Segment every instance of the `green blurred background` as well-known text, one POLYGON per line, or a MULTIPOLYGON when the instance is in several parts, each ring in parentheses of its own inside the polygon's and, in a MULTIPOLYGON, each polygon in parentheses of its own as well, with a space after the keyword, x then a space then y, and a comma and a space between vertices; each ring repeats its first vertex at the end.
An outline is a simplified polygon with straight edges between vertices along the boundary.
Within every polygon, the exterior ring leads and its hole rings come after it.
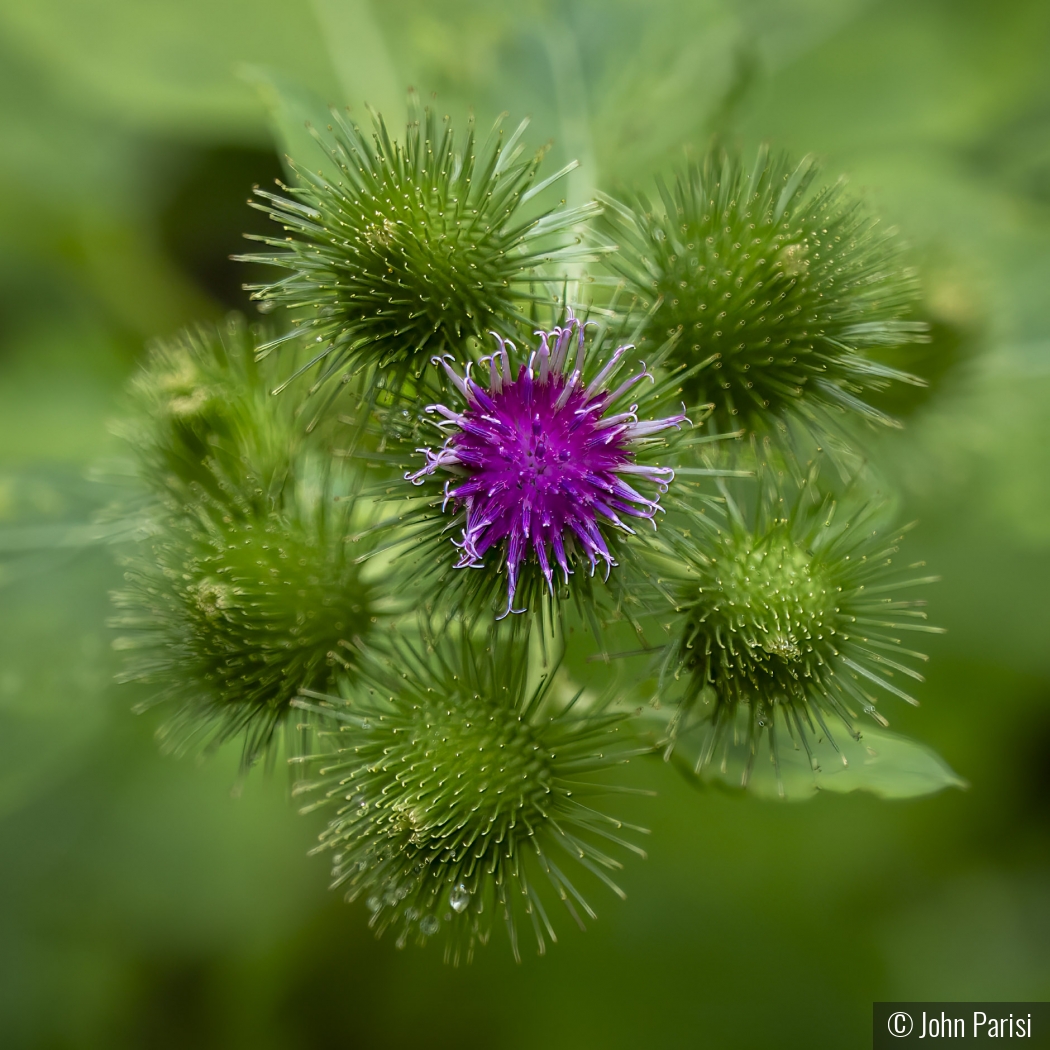
POLYGON ((862 1047, 868 1045, 873 999, 1050 999, 1050 44, 1047 0, 374 0, 3 0, 0 4, 0 666, 0 1044, 6 1047, 435 1047, 862 1047), (935 381, 924 396, 894 403, 909 425, 875 444, 875 459, 901 493, 901 515, 921 519, 909 548, 946 579, 931 592, 931 618, 950 630, 935 640, 920 710, 887 709, 895 729, 929 741, 972 787, 902 804, 852 794, 782 805, 689 787, 658 762, 636 764, 632 779, 660 791, 631 814, 652 828, 649 860, 626 869, 627 904, 602 897, 599 922, 584 935, 569 928, 551 955, 515 965, 502 942, 459 971, 442 966, 439 954, 374 942, 362 911, 326 891, 326 862, 305 857, 317 828, 287 801, 287 776, 256 774, 236 793, 236 753, 199 765, 158 755, 151 716, 132 716, 133 690, 114 687, 106 592, 120 579, 110 551, 84 545, 82 524, 106 498, 87 470, 115 450, 106 428, 146 339, 248 304, 239 284, 251 275, 226 259, 263 220, 244 204, 252 185, 279 177, 284 146, 303 147, 294 109, 278 111, 287 135, 275 142, 267 106, 274 83, 301 84, 301 97, 400 112, 410 83, 457 117, 473 107, 483 128, 502 110, 533 116, 532 144, 553 140, 550 170, 572 155, 585 162, 568 187, 569 199, 650 177, 716 134, 749 150, 762 141, 819 156, 904 230, 925 277, 926 311, 937 338, 918 363, 935 381))

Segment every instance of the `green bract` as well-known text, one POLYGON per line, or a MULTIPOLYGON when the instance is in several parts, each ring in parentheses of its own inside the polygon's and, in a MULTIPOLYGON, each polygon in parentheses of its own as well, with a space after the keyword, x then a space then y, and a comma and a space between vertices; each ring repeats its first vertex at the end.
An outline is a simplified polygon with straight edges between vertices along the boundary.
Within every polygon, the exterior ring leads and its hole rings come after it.
POLYGON ((762 463, 756 491, 719 482, 725 510, 719 514, 714 503, 684 511, 661 559, 661 576, 677 611, 661 671, 666 691, 676 682, 680 708, 670 738, 691 728, 707 734, 696 768, 720 761, 720 750, 735 735, 744 708, 752 758, 767 733, 774 763, 778 763, 778 730, 809 752, 811 736, 835 740, 825 716, 855 737, 858 710, 887 725, 875 705, 881 694, 916 702, 897 682, 900 675, 921 681, 923 677, 908 663, 927 659, 902 645, 901 632, 940 633, 926 624, 921 602, 904 596, 913 588, 936 578, 914 576, 917 565, 902 567, 896 562, 901 533, 882 532, 878 501, 838 500, 818 488, 816 470, 796 481, 786 480, 762 463))
POLYGON ((493 922, 505 924, 516 956, 518 952, 516 917, 527 915, 542 954, 546 937, 557 940, 544 901, 551 886, 576 920, 595 915, 573 882, 570 866, 581 866, 623 896, 607 873, 622 866, 606 852, 608 842, 642 853, 618 835, 624 824, 592 808, 591 798, 617 789, 587 782, 595 772, 623 763, 629 755, 619 738, 623 716, 572 701, 558 703, 551 689, 553 669, 531 683, 527 646, 472 646, 465 634, 422 649, 402 642, 391 660, 368 664, 358 686, 339 698, 312 694, 299 704, 325 717, 339 728, 322 731, 323 753, 300 760, 314 766, 314 778, 301 784, 296 792, 321 796, 311 807, 332 814, 318 849, 332 853, 334 885, 344 889, 349 900, 364 896, 376 931, 396 930, 399 944, 445 934, 447 957, 470 959, 476 944, 487 942, 493 922))
POLYGON ((794 167, 783 158, 771 159, 763 148, 748 171, 737 157, 714 152, 676 176, 670 189, 660 180, 658 204, 639 193, 623 202, 605 197, 604 231, 619 241, 622 250, 609 261, 647 308, 654 306, 650 328, 657 343, 676 334, 678 359, 695 369, 686 386, 692 402, 715 404, 715 421, 721 430, 768 429, 771 422, 799 418, 807 427, 824 430, 845 413, 884 423, 893 421, 864 401, 866 392, 883 389, 892 380, 922 384, 916 378, 878 363, 865 355, 865 347, 898 345, 920 338, 926 326, 903 319, 918 295, 915 277, 902 266, 899 240, 876 224, 860 203, 845 196, 841 183, 816 190, 817 169, 809 158, 794 167))
POLYGON ((529 301, 550 302, 550 295, 535 290, 542 275, 557 276, 558 265, 594 256, 566 234, 597 210, 597 205, 546 210, 528 206, 535 196, 571 169, 572 165, 541 182, 535 182, 543 151, 523 160, 519 142, 527 120, 505 142, 501 131, 479 152, 472 123, 459 146, 447 117, 441 123, 430 109, 409 124, 403 146, 392 140, 378 115, 372 140, 340 113, 333 113, 331 134, 322 140, 341 175, 335 183, 302 167, 295 169, 303 182, 285 197, 257 190, 263 209, 290 234, 284 238, 256 238, 275 250, 242 258, 287 269, 290 274, 271 284, 253 286, 255 298, 268 305, 283 305, 292 310, 296 325, 318 343, 317 360, 329 358, 321 378, 367 365, 392 370, 393 377, 374 377, 397 390, 405 376, 421 376, 431 357, 451 352, 461 357, 467 340, 494 329, 508 336, 528 318, 521 310, 529 301))
POLYGON ((350 473, 337 471, 327 450, 311 446, 300 436, 290 406, 267 393, 277 360, 260 367, 254 361, 255 339, 237 320, 220 331, 202 328, 194 335, 157 348, 134 386, 140 410, 129 427, 143 480, 158 491, 145 510, 146 549, 129 559, 126 587, 115 596, 121 612, 116 625, 128 632, 118 643, 133 654, 123 678, 151 683, 158 688, 150 703, 167 702, 176 708, 163 732, 173 747, 218 743, 243 734, 246 765, 265 751, 299 687, 326 688, 336 669, 351 670, 383 604, 372 585, 363 579, 351 538, 355 501, 335 499, 354 484, 350 473))

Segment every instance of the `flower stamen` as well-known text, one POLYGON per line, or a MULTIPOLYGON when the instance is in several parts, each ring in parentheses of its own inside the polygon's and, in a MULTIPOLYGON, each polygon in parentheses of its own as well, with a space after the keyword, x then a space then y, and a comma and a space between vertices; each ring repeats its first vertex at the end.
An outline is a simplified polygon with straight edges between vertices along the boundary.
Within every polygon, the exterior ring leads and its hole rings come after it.
POLYGON ((427 410, 444 418, 434 425, 448 434, 440 450, 420 449, 425 465, 404 477, 417 485, 441 469, 465 476, 454 487, 444 486, 442 507, 466 512, 461 538, 453 541, 460 553, 456 568, 478 568, 490 547, 503 546, 508 585, 506 615, 516 611, 514 599, 526 561, 533 560, 552 595, 556 568, 568 582, 573 557, 585 557, 593 577, 602 561, 606 580, 617 562, 601 529, 607 526, 633 536, 622 515, 655 521, 659 500, 675 477, 671 468, 636 463, 636 453, 657 435, 688 422, 683 412, 663 419, 638 421, 638 405, 605 415, 637 381, 652 377, 645 367, 610 393, 606 384, 619 370, 632 345, 619 346, 585 387, 586 325, 570 314, 565 325, 538 332, 539 345, 513 373, 510 356, 517 348, 494 332, 498 349, 482 361, 488 368, 487 391, 473 379, 469 363, 460 376, 449 356, 435 357, 466 404, 459 412, 442 405, 430 405, 427 410), (621 477, 628 474, 656 487, 655 498, 648 498, 621 477))

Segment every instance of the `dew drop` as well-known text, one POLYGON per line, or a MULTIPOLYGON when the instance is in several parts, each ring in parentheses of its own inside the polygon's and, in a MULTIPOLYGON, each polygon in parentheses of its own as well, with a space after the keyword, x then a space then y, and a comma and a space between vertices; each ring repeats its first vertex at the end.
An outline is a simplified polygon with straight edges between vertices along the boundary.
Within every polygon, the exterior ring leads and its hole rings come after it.
POLYGON ((419 923, 420 931, 426 936, 431 936, 438 931, 440 924, 440 920, 436 917, 432 915, 427 915, 422 918, 419 923))
POLYGON ((470 893, 461 881, 451 890, 449 898, 449 902, 454 912, 458 914, 462 913, 468 906, 470 898, 470 893))

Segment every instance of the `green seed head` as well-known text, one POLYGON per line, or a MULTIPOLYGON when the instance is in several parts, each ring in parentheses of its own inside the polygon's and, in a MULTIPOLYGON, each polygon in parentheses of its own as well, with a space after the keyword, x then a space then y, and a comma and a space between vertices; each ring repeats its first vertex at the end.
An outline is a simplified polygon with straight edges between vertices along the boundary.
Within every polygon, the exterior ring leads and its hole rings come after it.
POLYGON ((807 159, 794 168, 783 159, 770 160, 763 149, 750 172, 736 158, 714 153, 677 176, 671 189, 661 184, 658 205, 640 195, 627 205, 609 199, 603 224, 623 247, 613 263, 645 306, 653 309, 649 332, 658 343, 675 335, 679 362, 690 370, 684 384, 692 402, 715 404, 715 421, 721 430, 762 428, 772 421, 800 417, 811 425, 828 426, 828 409, 890 421, 864 401, 866 392, 884 389, 891 380, 920 381, 868 359, 865 347, 898 345, 920 338, 925 326, 903 320, 917 295, 916 279, 900 265, 901 246, 837 185, 814 190, 817 168, 807 159))
POLYGON ((354 487, 354 476, 337 468, 318 437, 309 442, 297 424, 291 394, 277 399, 269 391, 278 362, 255 362, 255 338, 236 320, 222 330, 206 329, 158 348, 132 386, 138 411, 126 424, 144 494, 141 525, 148 537, 129 558, 125 588, 114 597, 121 611, 116 624, 128 632, 118 643, 130 653, 124 679, 151 683, 157 690, 150 702, 165 702, 173 711, 162 732, 171 748, 219 744, 234 736, 242 737, 246 765, 264 753, 300 687, 323 689, 332 686, 336 672, 351 672, 378 616, 376 595, 355 558, 363 552, 349 541, 361 512, 352 500, 335 501, 354 487))
POLYGON ((827 569, 794 543, 785 525, 759 538, 747 533, 726 536, 697 574, 701 577, 691 603, 685 607, 688 641, 684 664, 690 673, 708 677, 725 702, 782 703, 805 702, 808 689, 818 685, 836 654, 839 628, 846 628, 836 605, 838 590, 828 579, 827 569))
POLYGON ((461 357, 467 337, 481 337, 491 329, 510 335, 516 325, 527 320, 522 308, 531 300, 551 301, 537 292, 539 271, 591 254, 565 242, 567 232, 596 211, 596 206, 535 213, 522 208, 539 189, 534 183, 543 153, 519 160, 524 122, 507 141, 500 131, 489 146, 477 150, 472 123, 460 144, 447 118, 440 122, 429 108, 409 123, 403 145, 391 140, 380 117, 370 141, 357 125, 335 112, 330 136, 322 142, 340 174, 332 181, 302 167, 302 188, 288 189, 288 198, 258 190, 259 206, 291 235, 258 239, 275 250, 241 258, 291 271, 272 284, 254 286, 254 297, 265 304, 287 306, 301 330, 308 331, 322 358, 330 355, 326 376, 344 367, 393 366, 387 377, 375 372, 374 380, 397 384, 408 375, 421 374, 433 356, 451 352, 461 357))
POLYGON ((493 920, 506 924, 517 954, 516 916, 528 914, 541 952, 548 936, 555 939, 539 889, 548 880, 575 916, 593 913, 562 868, 571 857, 611 885, 605 871, 621 867, 598 843, 618 840, 614 832, 623 826, 582 802, 597 790, 579 778, 625 759, 617 741, 619 717, 600 712, 578 713, 551 704, 546 683, 530 693, 525 683, 526 658, 519 652, 472 654, 445 641, 429 656, 403 646, 394 663, 366 671, 372 693, 338 701, 326 698, 312 709, 342 722, 339 730, 322 735, 332 749, 309 760, 318 767, 318 775, 298 790, 324 796, 316 805, 333 814, 319 847, 332 852, 334 884, 345 889, 348 899, 364 898, 376 931, 396 930, 399 945, 445 932, 449 957, 470 957, 476 944, 487 942, 493 920))
POLYGON ((140 481, 161 498, 190 499, 192 494, 203 492, 222 501, 250 498, 258 507, 274 506, 288 480, 290 464, 304 446, 305 428, 298 420, 295 396, 275 397, 270 393, 278 378, 295 365, 296 351, 292 348, 264 360, 256 360, 257 347, 269 338, 262 329, 251 329, 235 314, 219 327, 204 325, 152 346, 148 362, 130 383, 130 410, 119 429, 137 463, 140 481))
POLYGON ((876 502, 839 501, 818 491, 816 471, 795 483, 759 464, 759 482, 721 483, 721 500, 683 512, 675 526, 666 528, 667 558, 661 572, 675 599, 676 612, 661 672, 663 691, 672 693, 677 680, 681 706, 671 739, 687 725, 712 727, 698 765, 710 762, 726 733, 734 732, 741 707, 748 712, 753 749, 765 731, 774 739, 778 727, 807 749, 814 734, 832 738, 825 715, 854 735, 860 711, 886 725, 875 704, 886 692, 914 704, 901 678, 923 679, 909 663, 927 657, 903 646, 906 633, 939 633, 927 624, 922 602, 903 596, 909 589, 935 579, 915 576, 916 566, 898 567, 899 534, 885 536, 879 524, 880 508, 876 502))

